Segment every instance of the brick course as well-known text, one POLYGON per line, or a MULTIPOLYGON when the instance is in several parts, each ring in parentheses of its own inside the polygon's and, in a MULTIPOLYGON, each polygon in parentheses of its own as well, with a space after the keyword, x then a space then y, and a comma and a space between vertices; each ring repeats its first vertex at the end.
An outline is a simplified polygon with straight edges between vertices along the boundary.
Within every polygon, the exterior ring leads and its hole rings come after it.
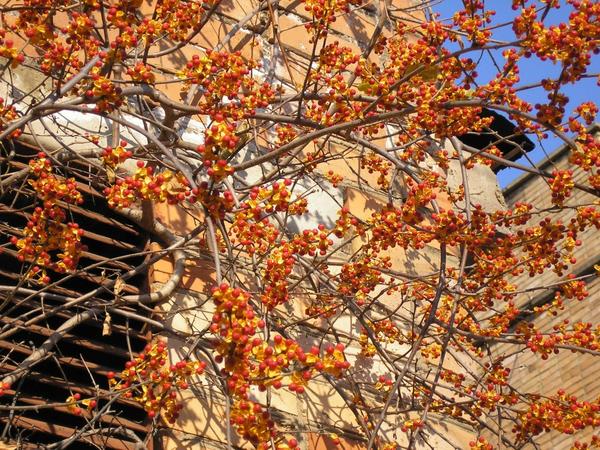
MULTIPOLYGON (((596 376, 600 371, 600 360, 597 356, 583 353, 574 353, 568 350, 561 350, 559 354, 550 356, 546 362, 528 349, 512 358, 510 383, 522 393, 538 393, 544 395, 554 395, 560 388, 582 400, 592 401, 598 399, 600 392, 600 379, 596 376)), ((587 281, 589 297, 582 301, 572 300, 565 300, 565 309, 556 316, 546 313, 533 318, 534 326, 543 331, 551 331, 553 326, 568 318, 572 322, 590 322, 595 325, 600 322, 600 309, 597 304, 600 297, 600 278, 594 277, 587 281)), ((535 210, 544 210, 551 207, 549 189, 545 180, 540 177, 526 175, 505 190, 507 203, 512 206, 517 202, 527 202, 534 205, 535 210)), ((594 229, 587 229, 580 237, 585 244, 574 251, 577 261, 569 271, 576 274, 593 271, 593 265, 600 263, 600 233, 594 229)), ((543 433, 534 440, 540 449, 568 450, 577 441, 588 442, 594 433, 589 427, 572 436, 564 435, 557 432, 543 433)), ((522 289, 532 286, 548 286, 562 278, 551 272, 546 272, 531 278, 526 273, 516 279, 522 289)), ((541 165, 546 170, 563 169, 568 166, 568 151, 561 149, 549 158, 551 162, 541 165)), ((550 288, 541 292, 537 291, 528 296, 522 296, 517 302, 523 306, 529 302, 539 301, 546 296, 553 294, 554 290, 550 288)), ((577 205, 595 201, 591 195, 576 189, 567 204, 577 205)), ((565 223, 573 216, 573 212, 553 212, 545 211, 539 214, 539 219, 549 217, 553 220, 561 219, 565 223)), ((513 350, 505 345, 498 345, 493 347, 494 354, 501 355, 513 350)), ((576 171, 574 180, 582 181, 585 175, 582 171, 576 171)), ((524 448, 534 448, 532 444, 524 448)))

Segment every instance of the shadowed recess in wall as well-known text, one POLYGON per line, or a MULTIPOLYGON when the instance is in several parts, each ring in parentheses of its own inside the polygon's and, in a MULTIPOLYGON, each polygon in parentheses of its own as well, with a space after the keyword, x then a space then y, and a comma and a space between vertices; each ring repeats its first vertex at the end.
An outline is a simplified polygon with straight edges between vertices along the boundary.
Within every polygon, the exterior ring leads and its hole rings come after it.
MULTIPOLYGON (((16 413, 0 409, 0 437, 20 443, 18 448, 59 448, 71 441, 70 448, 82 449, 95 448, 120 449, 153 448, 147 415, 139 403, 108 393, 107 373, 122 370, 126 362, 143 349, 150 335, 144 323, 112 314, 109 334, 103 331, 106 315, 101 306, 104 300, 114 299, 115 292, 102 288, 98 294, 79 306, 83 308, 100 307, 100 312, 66 334, 47 356, 5 391, 0 400, 0 408, 9 405, 24 408, 16 413), (96 401, 96 407, 75 412, 67 403, 68 397, 78 396, 96 401), (99 420, 92 420, 98 414, 99 420)), ((68 208, 69 220, 76 221, 85 232, 81 242, 86 246, 79 263, 80 269, 94 264, 94 269, 66 274, 47 271, 53 283, 42 289, 31 281, 23 281, 23 274, 31 265, 27 260, 21 262, 14 247, 4 249, 0 266, 0 373, 2 377, 11 372, 56 332, 57 328, 83 310, 76 306, 68 307, 65 303, 97 288, 106 280, 119 276, 143 262, 143 255, 111 261, 115 257, 143 251, 148 239, 136 225, 120 217, 109 209, 103 196, 89 186, 78 182, 78 189, 83 195, 83 204, 68 208)), ((0 195, 0 242, 5 243, 21 232, 39 201, 25 179, 21 179, 0 195)), ((27 167, 27 162, 37 151, 20 145, 9 148, 1 154, 0 168, 4 177, 27 167)), ((144 272, 128 279, 123 287, 123 293, 136 294, 146 290, 146 276, 144 272)), ((88 168, 74 165, 70 176, 88 168)))

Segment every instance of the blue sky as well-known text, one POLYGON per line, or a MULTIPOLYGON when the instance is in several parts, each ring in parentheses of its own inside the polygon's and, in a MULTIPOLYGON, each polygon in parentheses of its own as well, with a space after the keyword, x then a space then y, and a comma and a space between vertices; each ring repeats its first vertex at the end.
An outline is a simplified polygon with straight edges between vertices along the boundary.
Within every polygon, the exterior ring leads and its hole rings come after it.
MULTIPOLYGON (((568 96, 570 101, 567 107, 567 115, 571 112, 574 107, 585 101, 600 101, 600 89, 597 84, 597 78, 588 78, 565 88, 564 93, 568 96)), ((534 57, 530 59, 523 59, 520 65, 521 84, 525 85, 556 74, 559 72, 560 67, 549 62, 543 62, 534 57)), ((533 136, 529 136, 537 147, 527 155, 533 163, 537 163, 560 146, 562 142, 557 138, 552 136, 540 142, 533 136)), ((485 6, 496 11, 493 23, 510 22, 518 12, 512 10, 510 0, 487 0, 485 6)), ((441 14, 440 19, 451 18, 455 11, 462 9, 462 0, 442 0, 433 7, 434 11, 441 14)), ((490 57, 484 54, 478 69, 479 75, 479 81, 483 83, 494 77, 497 71, 490 57)), ((571 8, 562 0, 560 9, 551 11, 544 23, 548 25, 567 21, 571 8)), ((501 187, 505 187, 522 173, 513 169, 504 169, 498 174, 501 187)), ((522 98, 534 104, 546 100, 547 93, 540 90, 523 91, 522 98)), ((515 39, 510 26, 494 30, 493 38, 506 41, 515 39)), ((600 72, 600 57, 597 55, 592 58, 592 65, 587 72, 596 74, 600 72)), ((500 50, 493 53, 499 65, 504 63, 500 50)), ((525 157, 517 162, 529 165, 529 161, 525 157)), ((471 58, 475 59, 476 54, 472 54, 471 58)))

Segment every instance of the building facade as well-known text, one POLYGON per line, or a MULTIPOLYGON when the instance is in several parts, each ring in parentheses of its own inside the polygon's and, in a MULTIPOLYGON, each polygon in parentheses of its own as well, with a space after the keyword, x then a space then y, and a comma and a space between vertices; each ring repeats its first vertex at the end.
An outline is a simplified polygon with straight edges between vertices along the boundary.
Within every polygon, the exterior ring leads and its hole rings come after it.
MULTIPOLYGON (((236 247, 234 256, 211 248, 208 235, 192 233, 209 222, 206 208, 165 202, 143 202, 138 213, 109 209, 105 194, 84 181, 96 173, 97 149, 124 140, 128 149, 143 149, 158 160, 145 126, 159 134, 168 117, 160 102, 136 106, 132 95, 131 108, 120 115, 97 115, 66 109, 41 120, 32 120, 17 140, 8 140, 2 155, 4 173, 9 177, 22 171, 39 150, 55 155, 92 155, 86 160, 67 164, 83 193, 83 204, 68 208, 72 218, 85 229, 83 262, 89 268, 40 292, 18 285, 22 269, 0 270, 5 291, 19 294, 3 296, 6 309, 0 334, 4 373, 14 370, 58 334, 61 343, 15 385, 7 387, 0 416, 4 440, 21 448, 213 449, 251 446, 231 431, 229 401, 216 364, 211 374, 195 378, 190 388, 178 391, 179 417, 171 426, 146 415, 144 405, 127 398, 105 401, 111 395, 110 372, 119 372, 159 335, 166 343, 172 365, 194 357, 210 363, 201 352, 212 349, 216 340, 206 337, 216 311, 211 290, 224 279, 257 295, 269 287, 262 284, 267 263, 236 247), (73 398, 98 398, 104 412, 82 409, 73 414, 73 398), (72 317, 93 311, 82 324, 65 334, 60 330, 72 317), (178 236, 194 235, 181 251, 178 236), (28 406, 15 415, 14 406, 28 406)), ((367 448, 367 441, 361 432, 356 404, 375 417, 386 398, 394 399, 392 408, 379 425, 381 439, 404 448, 466 449, 479 432, 474 423, 434 411, 429 414, 426 427, 415 434, 406 431, 424 411, 407 403, 420 381, 433 379, 435 363, 415 361, 414 382, 391 393, 366 387, 360 400, 349 397, 360 386, 376 385, 378 379, 388 380, 391 363, 378 356, 367 357, 369 339, 364 337, 362 315, 341 305, 331 317, 322 307, 321 286, 328 281, 313 274, 310 264, 320 267, 316 258, 305 266, 287 274, 286 279, 294 287, 293 300, 269 311, 272 328, 283 335, 289 322, 295 325, 288 335, 306 349, 324 347, 323 336, 345 345, 345 357, 353 368, 352 381, 340 381, 324 376, 314 380, 301 392, 251 387, 251 401, 268 406, 273 422, 303 450, 367 448)), ((181 46, 160 39, 153 47, 153 73, 169 101, 195 103, 195 89, 182 90, 175 74, 198 54, 213 50, 239 53, 239 57, 260 62, 259 76, 280 85, 284 95, 306 95, 302 88, 314 63, 314 45, 305 27, 312 22, 302 1, 225 0, 212 5, 194 39, 181 46)), ((381 188, 385 170, 373 170, 377 162, 364 160, 368 143, 392 153, 396 151, 394 137, 402 131, 389 126, 362 145, 335 135, 308 140, 295 156, 303 156, 300 164, 290 155, 285 168, 294 178, 292 193, 308 202, 305 214, 283 218, 285 236, 334 228, 344 207, 360 224, 385 210, 390 203, 403 203, 410 183, 404 176, 394 176, 387 191, 381 188), (304 161, 312 154, 327 162, 309 170, 304 161)), ((397 0, 387 3, 387 18, 378 5, 351 6, 331 24, 330 39, 375 62, 389 56, 368 51, 373 36, 393 37, 398 23, 417 23, 424 18, 423 1, 397 0)), ((437 170, 457 197, 440 192, 436 203, 445 210, 464 210, 460 186, 470 185, 470 201, 489 212, 507 208, 494 173, 502 166, 475 162, 467 173, 461 171, 461 158, 471 154, 461 154, 441 168, 427 154, 415 165, 437 170)), ((455 245, 441 246, 435 240, 417 249, 389 248, 379 254, 387 271, 376 274, 414 280, 440 273, 441 264, 460 268, 461 249, 455 245)), ((242 169, 230 181, 242 192, 282 168, 272 161, 244 168, 274 146, 275 133, 262 129, 229 160, 242 169)), ((14 101, 24 115, 37 98, 46 98, 53 90, 52 82, 33 67, 21 66, 3 72, 0 97, 14 101)), ((504 116, 484 110, 490 121, 488 132, 458 136, 475 153, 500 140, 498 151, 510 161, 533 146, 504 116)), ((36 194, 17 174, 14 183, 1 199, 2 229, 8 239, 29 221, 36 194)), ((406 303, 402 293, 388 299, 377 282, 364 301, 373 301, 373 321, 382 321, 396 313, 417 321, 425 314, 418 301, 406 303)), ((186 159, 185 151, 205 144, 206 121, 188 117, 178 125, 176 147, 186 159)), ((370 236, 344 241, 343 232, 327 270, 341 272, 353 257, 363 251, 370 236)), ((519 180, 504 193, 509 205, 532 196, 545 181, 533 177, 519 180)), ((391 338, 382 344, 398 365, 410 353, 416 330, 400 329, 408 337, 405 341, 391 338)), ((521 355, 515 359, 513 374, 526 391, 535 380, 536 363, 521 355)), ((553 378, 559 385, 585 383, 579 364, 589 364, 579 355, 563 362, 574 371, 553 378)), ((469 362, 456 355, 439 364, 446 369, 476 371, 469 362)), ((31 61, 39 55, 39 49, 16 32, 15 43, 31 61)), ((582 275, 591 272, 596 262, 586 246, 576 267, 582 275)), ((160 3, 148 0, 139 3, 139 16, 153 17, 160 3)), ((130 176, 139 160, 135 156, 111 176, 130 176)), ((8 249, 5 254, 7 266, 21 263, 17 251, 8 249)), ((235 233, 230 222, 220 230, 223 242, 235 233)), ((541 443, 559 448, 565 443, 542 435, 541 443)), ((52 19, 58 28, 66 19, 59 10, 52 19)), ((572 317, 590 313, 583 302, 572 317)), ((532 306, 546 301, 546 293, 530 300, 532 306)), ((19 15, 18 7, 5 18, 9 22, 19 15)), ((551 163, 561 165, 565 157, 561 152, 551 163)), ((428 218, 432 211, 424 207, 418 211, 428 218)), ((453 152, 450 140, 445 140, 446 150, 453 152)), ((539 208, 546 207, 541 194, 539 208)))

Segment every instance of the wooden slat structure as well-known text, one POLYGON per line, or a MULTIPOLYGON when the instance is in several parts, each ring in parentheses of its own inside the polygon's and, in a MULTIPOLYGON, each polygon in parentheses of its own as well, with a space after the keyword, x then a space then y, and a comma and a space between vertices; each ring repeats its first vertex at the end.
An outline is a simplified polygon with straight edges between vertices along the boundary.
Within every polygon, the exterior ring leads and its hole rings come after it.
MULTIPOLYGON (((107 377, 109 371, 120 372, 128 360, 144 348, 151 334, 143 322, 112 315, 111 335, 102 335, 104 314, 100 312, 97 317, 78 326, 65 335, 49 356, 35 366, 0 397, 0 439, 18 443, 20 448, 45 448, 77 436, 68 448, 131 450, 141 448, 155 449, 149 421, 143 408, 135 402, 124 398, 111 402, 106 412, 99 417, 94 417, 111 399, 107 377), (67 398, 78 392, 81 398, 97 398, 97 408, 77 416, 64 404, 67 398), (6 406, 29 407, 11 412, 6 406)), ((95 263, 99 266, 66 279, 66 275, 49 271, 52 282, 59 282, 45 292, 74 298, 98 288, 107 278, 113 279, 143 262, 143 255, 110 262, 111 258, 143 251, 147 245, 147 237, 139 227, 121 217, 109 208, 103 196, 88 184, 78 183, 85 202, 77 207, 64 205, 70 217, 86 231, 82 240, 86 247, 79 264, 80 269, 95 263)), ((80 307, 64 308, 64 301, 55 295, 29 295, 3 287, 0 293, 0 337, 0 370, 0 378, 13 370, 51 335, 63 323, 77 313, 115 299, 112 291, 106 289, 80 307), (54 313, 34 323, 30 321, 49 311, 54 313)), ((0 245, 8 243, 11 236, 19 236, 38 200, 28 184, 20 180, 0 193, 0 245)), ((18 261, 15 246, 5 245, 0 264, 0 285, 36 289, 41 286, 22 281, 28 263, 18 261)), ((12 143, 13 155, 0 149, 0 172, 3 177, 26 167, 28 160, 36 154, 37 150, 12 143)), ((122 294, 136 294, 147 290, 146 270, 127 281, 122 294)), ((76 165, 73 173, 83 173, 85 168, 76 165)))

